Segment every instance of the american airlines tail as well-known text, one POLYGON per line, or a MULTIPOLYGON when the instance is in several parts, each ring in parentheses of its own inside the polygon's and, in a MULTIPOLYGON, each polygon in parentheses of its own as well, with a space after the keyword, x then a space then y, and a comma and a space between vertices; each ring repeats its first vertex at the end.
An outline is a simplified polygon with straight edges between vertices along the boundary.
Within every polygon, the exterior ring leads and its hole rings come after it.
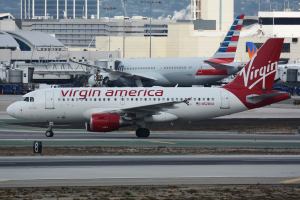
POLYGON ((250 61, 233 81, 225 86, 223 87, 232 93, 239 98, 242 103, 249 109, 256 108, 275 103, 289 98, 289 94, 276 91, 272 90, 273 85, 278 66, 281 50, 283 45, 284 39, 280 38, 274 38, 268 40, 254 55, 250 61))
POLYGON ((233 62, 234 61, 237 49, 238 41, 239 41, 240 33, 243 27, 244 15, 239 15, 235 20, 227 34, 224 40, 221 44, 220 47, 211 59, 207 60, 207 62, 222 64, 228 64, 233 62))

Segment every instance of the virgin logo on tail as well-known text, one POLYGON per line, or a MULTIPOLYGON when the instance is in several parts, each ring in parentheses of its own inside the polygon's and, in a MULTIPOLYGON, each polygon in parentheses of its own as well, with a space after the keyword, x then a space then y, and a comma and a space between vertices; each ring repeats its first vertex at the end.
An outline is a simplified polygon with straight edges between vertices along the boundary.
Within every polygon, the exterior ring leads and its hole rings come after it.
POLYGON ((243 77, 244 82, 244 86, 250 90, 262 82, 262 89, 264 89, 265 88, 266 78, 274 73, 278 72, 277 71, 278 63, 277 61, 273 62, 269 61, 267 66, 263 66, 258 68, 259 69, 254 69, 257 67, 253 66, 253 61, 255 60, 256 56, 256 54, 250 62, 248 68, 243 68, 240 73, 239 75, 243 77))

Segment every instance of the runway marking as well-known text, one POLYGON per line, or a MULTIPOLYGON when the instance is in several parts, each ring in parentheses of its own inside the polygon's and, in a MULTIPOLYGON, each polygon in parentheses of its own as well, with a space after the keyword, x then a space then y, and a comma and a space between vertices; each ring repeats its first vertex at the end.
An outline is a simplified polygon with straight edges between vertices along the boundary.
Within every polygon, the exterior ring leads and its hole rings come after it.
POLYGON ((147 142, 153 143, 166 144, 176 145, 176 143, 174 142, 161 141, 157 140, 150 140, 147 142))
POLYGON ((296 184, 300 183, 300 178, 293 178, 295 179, 290 179, 280 182, 283 184, 296 184))

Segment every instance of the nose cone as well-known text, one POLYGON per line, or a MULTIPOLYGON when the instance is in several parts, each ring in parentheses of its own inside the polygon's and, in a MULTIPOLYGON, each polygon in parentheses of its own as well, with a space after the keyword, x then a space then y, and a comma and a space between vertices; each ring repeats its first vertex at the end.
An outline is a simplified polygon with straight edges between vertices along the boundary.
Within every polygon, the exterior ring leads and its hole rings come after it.
POLYGON ((10 105, 9 105, 6 111, 7 111, 7 113, 11 116, 16 118, 16 110, 17 112, 16 104, 14 103, 10 105))

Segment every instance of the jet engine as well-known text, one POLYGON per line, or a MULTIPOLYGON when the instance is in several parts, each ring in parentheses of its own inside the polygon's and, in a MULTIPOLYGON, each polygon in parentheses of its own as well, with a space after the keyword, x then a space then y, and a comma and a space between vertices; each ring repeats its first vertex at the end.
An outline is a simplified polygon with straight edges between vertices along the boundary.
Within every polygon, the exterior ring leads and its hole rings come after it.
POLYGON ((92 132, 111 132, 117 130, 121 127, 122 122, 121 118, 119 114, 115 114, 110 113, 106 114, 96 114, 92 115, 92 116, 89 123, 86 123, 86 127, 87 131, 92 132))

